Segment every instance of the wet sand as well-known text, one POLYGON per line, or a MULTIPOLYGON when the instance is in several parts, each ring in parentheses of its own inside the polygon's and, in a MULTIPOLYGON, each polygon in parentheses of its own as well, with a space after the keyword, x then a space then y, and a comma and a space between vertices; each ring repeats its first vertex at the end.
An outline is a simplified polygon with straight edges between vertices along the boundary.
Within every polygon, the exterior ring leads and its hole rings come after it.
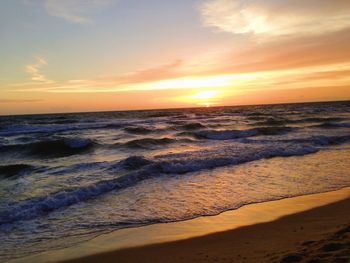
MULTIPOLYGON (((301 212, 285 216, 270 222, 253 224, 235 229, 187 239, 137 247, 123 249, 102 253, 67 261, 72 263, 85 262, 316 262, 350 262, 350 192, 348 188, 341 190, 344 198, 348 198, 301 212)), ((277 204, 276 209, 283 204, 287 207, 297 200, 300 204, 304 200, 307 205, 310 198, 322 200, 330 196, 329 193, 293 198, 268 203, 264 204, 273 206, 277 204)))

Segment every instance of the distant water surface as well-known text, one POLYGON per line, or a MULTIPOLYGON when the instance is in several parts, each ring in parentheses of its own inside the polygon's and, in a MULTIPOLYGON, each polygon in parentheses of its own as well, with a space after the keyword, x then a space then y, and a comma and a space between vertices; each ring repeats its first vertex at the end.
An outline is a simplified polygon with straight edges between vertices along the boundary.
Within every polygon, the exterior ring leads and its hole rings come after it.
POLYGON ((0 262, 55 248, 62 248, 83 242, 103 233, 129 227, 190 219, 200 216, 213 215, 248 204, 339 189, 350 185, 350 102, 315 103, 186 109, 120 112, 8 116, 0 117, 0 262))

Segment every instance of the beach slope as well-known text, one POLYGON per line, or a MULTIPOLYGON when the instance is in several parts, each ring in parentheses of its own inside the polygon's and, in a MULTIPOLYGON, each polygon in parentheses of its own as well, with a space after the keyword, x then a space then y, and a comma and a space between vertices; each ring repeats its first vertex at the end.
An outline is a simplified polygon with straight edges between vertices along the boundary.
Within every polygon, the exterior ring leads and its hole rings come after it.
POLYGON ((171 242, 117 250, 72 260, 66 262, 74 263, 85 262, 208 262, 349 262, 350 256, 350 198, 283 217, 274 221, 256 224, 226 231, 188 239, 171 242))

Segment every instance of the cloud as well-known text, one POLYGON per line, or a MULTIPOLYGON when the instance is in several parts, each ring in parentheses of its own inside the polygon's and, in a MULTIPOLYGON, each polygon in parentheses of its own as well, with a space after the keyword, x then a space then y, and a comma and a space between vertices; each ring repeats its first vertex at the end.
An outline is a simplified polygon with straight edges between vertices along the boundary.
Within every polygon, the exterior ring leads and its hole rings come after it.
POLYGON ((265 35, 274 36, 299 34, 317 34, 341 30, 350 26, 350 1, 348 0, 284 0, 204 0, 200 6, 200 11, 204 26, 215 28, 220 31, 228 32, 237 34, 252 33, 256 35, 265 35))
POLYGON ((319 35, 301 36, 293 38, 282 38, 277 41, 265 41, 261 43, 249 42, 246 46, 218 53, 199 61, 196 56, 170 61, 164 64, 134 71, 129 73, 95 77, 83 79, 72 79, 64 81, 54 81, 47 79, 40 69, 48 63, 42 58, 37 58, 37 62, 27 66, 27 72, 31 73, 32 83, 23 83, 16 86, 22 86, 15 91, 36 91, 62 93, 93 93, 139 91, 185 89, 197 87, 206 88, 227 87, 239 85, 246 88, 257 87, 274 87, 299 86, 299 83, 308 83, 312 86, 326 81, 340 84, 349 83, 350 79, 347 75, 350 69, 350 29, 319 35))
POLYGON ((193 65, 193 57, 184 60, 180 59, 158 66, 139 70, 125 74, 114 75, 85 79, 75 79, 62 82, 53 82, 43 85, 20 85, 24 87, 16 91, 37 91, 66 93, 109 92, 142 91, 176 89, 184 89, 196 87, 209 88, 240 85, 248 88, 259 86, 270 87, 295 86, 300 82, 318 82, 323 80, 331 80, 338 83, 349 83, 349 79, 346 75, 350 68, 350 29, 324 35, 282 39, 277 41, 258 43, 252 43, 244 49, 235 50, 222 54, 218 54, 217 63, 202 67, 205 61, 193 65))
POLYGON ((91 16, 100 10, 110 5, 113 0, 45 0, 44 4, 46 10, 49 15, 64 19, 65 20, 72 23, 84 24, 88 24, 93 23, 91 16))
POLYGON ((24 83, 19 83, 11 86, 18 86, 22 87, 16 91, 37 91, 60 92, 95 92, 118 91, 143 90, 152 90, 156 88, 148 86, 144 88, 140 86, 144 83, 158 82, 173 78, 182 77, 186 74, 183 69, 184 63, 182 60, 178 59, 169 63, 124 74, 97 77, 93 79, 75 79, 69 80, 63 83, 58 83, 45 77, 40 71, 40 68, 48 64, 42 57, 37 57, 37 62, 26 66, 26 71, 31 74, 31 80, 36 82, 24 83), (38 86, 38 84, 47 84, 43 85, 38 86))
POLYGON ((291 38, 284 39, 279 41, 267 42, 252 45, 242 50, 234 51, 222 58, 221 65, 214 71, 219 72, 241 73, 246 72, 256 72, 276 70, 281 70, 326 65, 350 63, 350 29, 344 30, 317 36, 312 35, 307 37, 291 38))
POLYGON ((98 80, 102 81, 111 82, 114 84, 118 84, 137 83, 143 82, 156 81, 176 77, 182 74, 180 68, 183 64, 183 61, 179 59, 172 62, 162 65, 155 67, 140 70, 130 73, 122 75, 105 77, 98 80))
POLYGON ((53 83, 53 81, 48 79, 41 71, 41 68, 47 65, 47 60, 46 62, 45 58, 38 56, 39 57, 35 57, 36 61, 34 64, 29 64, 25 66, 25 71, 31 75, 31 80, 35 82, 44 83, 46 84, 53 83))

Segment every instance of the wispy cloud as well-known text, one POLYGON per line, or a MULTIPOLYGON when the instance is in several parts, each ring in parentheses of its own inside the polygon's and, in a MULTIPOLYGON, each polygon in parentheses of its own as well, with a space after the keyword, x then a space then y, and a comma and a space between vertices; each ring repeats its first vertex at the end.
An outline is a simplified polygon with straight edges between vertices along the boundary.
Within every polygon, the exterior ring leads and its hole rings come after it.
POLYGON ((346 0, 309 0, 305 1, 301 0, 285 0, 281 1, 271 0, 204 0, 200 6, 200 11, 204 25, 218 30, 237 34, 248 33, 252 33, 256 35, 265 35, 272 36, 300 34, 317 34, 335 31, 350 27, 350 1, 346 0))
POLYGON ((218 72, 229 72, 233 73, 254 72, 291 69, 337 64, 350 63, 350 29, 344 30, 317 36, 312 35, 307 37, 291 38, 287 38, 279 41, 275 41, 259 43, 238 51, 233 51, 222 58, 220 66, 215 70, 218 72))
POLYGON ((88 79, 73 79, 61 82, 48 80, 39 70, 42 66, 47 64, 45 60, 39 59, 36 64, 29 65, 32 80, 40 80, 29 84, 25 83, 15 91, 38 91, 54 93, 95 93, 163 90, 197 88, 243 87, 247 88, 270 88, 283 86, 291 88, 308 83, 309 87, 319 85, 321 80, 325 85, 331 85, 327 81, 340 84, 349 83, 350 79, 346 74, 350 69, 350 51, 348 47, 350 40, 350 29, 325 35, 296 38, 288 38, 281 41, 260 43, 248 47, 244 50, 234 51, 220 55, 217 59, 219 63, 209 64, 202 67, 202 62, 198 65, 193 63, 193 58, 188 58, 184 60, 179 59, 165 64, 124 74, 97 77, 88 79))
POLYGON ((42 83, 48 84, 53 83, 53 81, 47 78, 41 71, 42 67, 46 66, 47 65, 47 61, 43 57, 37 56, 38 57, 35 57, 36 61, 35 63, 26 65, 25 67, 25 71, 30 74, 31 78, 32 81, 42 83))
POLYGON ((159 89, 148 85, 142 86, 142 84, 165 81, 172 78, 182 77, 187 74, 182 69, 184 63, 182 60, 178 59, 169 63, 149 68, 137 70, 129 73, 116 75, 102 76, 90 79, 76 79, 68 80, 62 84, 49 79, 45 75, 41 73, 40 69, 47 64, 46 60, 41 57, 36 57, 36 63, 30 64, 26 66, 26 72, 30 73, 32 82, 26 83, 19 83, 11 86, 21 86, 17 91, 36 91, 59 92, 96 92, 119 91, 142 90, 150 90, 159 89), (47 84, 45 85, 37 85, 39 84, 47 84))
POLYGON ((181 66, 183 67, 184 61, 179 59, 172 62, 162 65, 150 68, 143 69, 133 72, 121 75, 102 77, 98 80, 106 83, 110 82, 114 84, 118 84, 139 83, 144 82, 155 81, 172 78, 177 77, 182 75, 181 66))
POLYGON ((54 81, 49 79, 41 71, 43 67, 47 65, 47 61, 42 57, 37 57, 36 62, 26 66, 26 71, 31 75, 31 83, 16 84, 17 90, 25 92, 36 91, 55 93, 98 93, 136 91, 169 90, 195 88, 205 88, 235 87, 239 86, 249 88, 287 87, 291 88, 306 85, 310 87, 317 85, 332 85, 349 83, 350 79, 347 75, 350 69, 350 51, 348 47, 350 42, 350 29, 318 35, 302 36, 291 38, 283 38, 278 41, 270 41, 259 43, 252 42, 244 48, 217 53, 202 60, 198 60, 197 56, 174 60, 167 63, 152 67, 136 70, 129 73, 94 77, 83 79, 69 79, 65 81, 54 81))
POLYGON ((44 4, 46 10, 49 15, 61 18, 71 23, 86 24, 90 24, 94 22, 91 16, 92 16, 99 11, 108 6, 114 1, 112 0, 45 0, 44 4))

